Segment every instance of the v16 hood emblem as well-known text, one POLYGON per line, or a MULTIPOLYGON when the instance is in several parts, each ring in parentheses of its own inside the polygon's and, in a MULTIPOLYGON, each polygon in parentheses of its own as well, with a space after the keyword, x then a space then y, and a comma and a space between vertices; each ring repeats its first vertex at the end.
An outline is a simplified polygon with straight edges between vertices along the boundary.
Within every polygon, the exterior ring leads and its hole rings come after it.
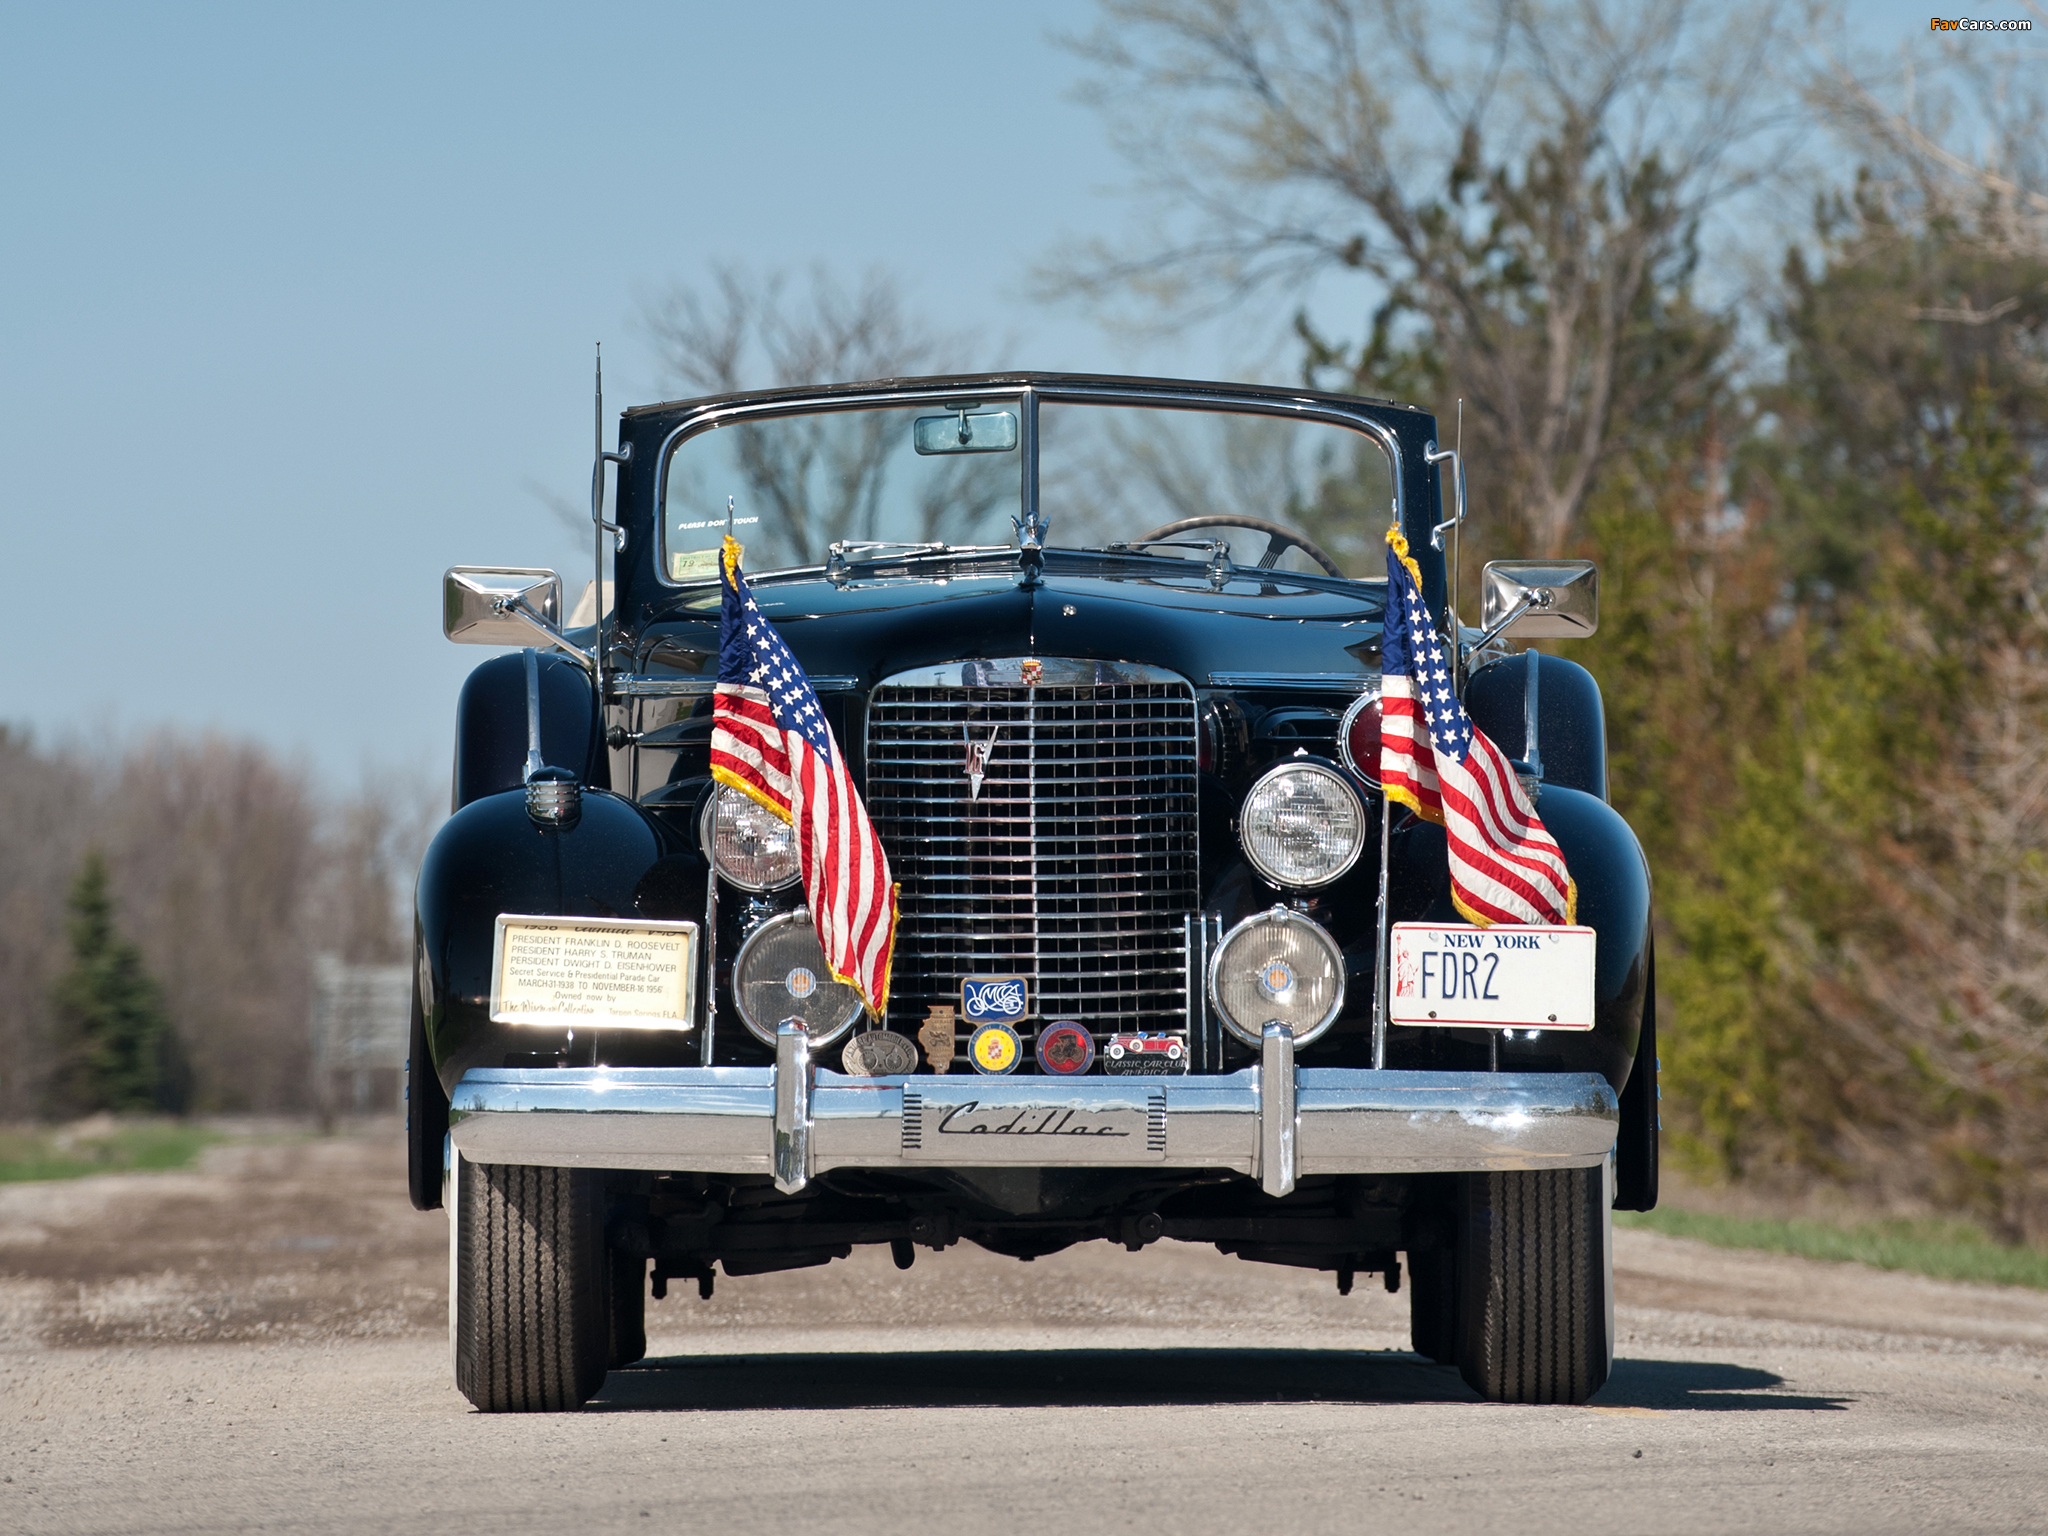
POLYGON ((970 800, 977 800, 986 774, 988 760, 1000 733, 1000 726, 993 728, 986 739, 979 741, 974 740, 970 731, 963 727, 967 742, 964 772, 970 786, 970 800))

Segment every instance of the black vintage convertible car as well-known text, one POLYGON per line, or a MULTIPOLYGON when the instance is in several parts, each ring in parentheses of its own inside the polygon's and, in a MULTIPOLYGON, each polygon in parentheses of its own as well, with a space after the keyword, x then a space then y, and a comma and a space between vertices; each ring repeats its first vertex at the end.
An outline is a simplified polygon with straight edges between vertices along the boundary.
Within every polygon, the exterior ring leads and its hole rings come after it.
POLYGON ((1610 1210, 1652 1206, 1658 1180, 1650 884, 1638 841, 1608 803, 1601 694, 1583 667, 1506 642, 1591 632, 1595 573, 1573 561, 1488 566, 1475 626, 1460 621, 1455 576, 1463 474, 1427 412, 1361 398, 1225 384, 1018 373, 768 391, 627 410, 593 477, 598 569, 586 622, 565 624, 561 579, 547 571, 460 567, 445 578, 449 638, 515 648, 474 670, 458 700, 453 811, 420 869, 408 1116, 413 1203, 448 1209, 456 1382, 482 1410, 571 1409, 644 1351, 647 1295, 840 1259, 859 1244, 888 1244, 899 1266, 962 1241, 1027 1260, 1085 1241, 1206 1243, 1243 1259, 1407 1285, 1414 1346, 1496 1401, 1581 1402, 1605 1381, 1613 1351, 1610 1210), (893 865, 900 911, 886 1008, 876 1015, 825 964, 789 826, 710 775, 724 539, 732 536, 761 611, 801 662, 893 865), (1576 922, 1528 929, 1474 927, 1452 903, 1445 832, 1379 791, 1388 527, 1405 534, 1450 689, 1523 783, 1577 882, 1576 922))

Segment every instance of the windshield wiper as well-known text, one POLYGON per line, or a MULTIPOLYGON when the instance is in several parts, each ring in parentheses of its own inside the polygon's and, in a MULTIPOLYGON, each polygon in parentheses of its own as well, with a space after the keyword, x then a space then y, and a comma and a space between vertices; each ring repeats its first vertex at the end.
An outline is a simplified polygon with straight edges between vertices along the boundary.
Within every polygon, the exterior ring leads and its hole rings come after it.
MULTIPOLYGON (((1207 556, 1206 571, 1212 584, 1220 587, 1234 567, 1229 545, 1226 541, 1213 539, 1164 538, 1114 542, 1103 546, 1105 552, 1144 554, 1155 548, 1184 548, 1204 551, 1207 556)), ((1158 558, 1176 558, 1168 555, 1158 558)))
POLYGON ((879 558, 893 558, 908 561, 920 561, 961 555, 1008 554, 1011 546, 953 546, 946 543, 890 540, 845 540, 829 544, 826 574, 829 579, 843 580, 851 563, 872 563, 879 558))

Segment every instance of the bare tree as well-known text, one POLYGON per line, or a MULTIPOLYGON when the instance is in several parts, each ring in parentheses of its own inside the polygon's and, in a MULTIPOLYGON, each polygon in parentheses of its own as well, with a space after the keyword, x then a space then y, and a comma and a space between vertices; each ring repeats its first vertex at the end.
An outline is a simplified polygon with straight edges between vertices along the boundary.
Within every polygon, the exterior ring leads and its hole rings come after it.
POLYGON ((1504 490, 1539 549, 1554 552, 1568 541, 1595 475, 1627 436, 1615 427, 1682 408, 1708 384, 1726 332, 1688 309, 1695 231, 1704 213, 1760 177, 1766 157, 1744 152, 1781 120, 1764 85, 1786 27, 1761 5, 1700 16, 1697 5, 1594 0, 1492 0, 1456 17, 1413 0, 1104 0, 1106 25, 1076 47, 1101 70, 1094 93, 1168 232, 1130 255, 1097 246, 1056 271, 1047 286, 1103 298, 1136 290, 1170 313, 1231 303, 1271 284, 1299 291, 1328 273, 1364 276, 1378 307, 1357 349, 1329 345, 1300 322, 1315 368, 1339 364, 1351 388, 1456 393, 1472 405, 1478 439, 1504 457, 1504 490))
MULTIPOLYGON (((2038 258, 2048 253, 2048 49, 2048 40, 1949 38, 1931 64, 1915 56, 1923 50, 1902 51, 1896 63, 1868 63, 1840 53, 1829 56, 1808 82, 1807 97, 1879 184, 1907 228, 1940 224, 1991 256, 2038 258)), ((1980 308, 1972 305, 1929 312, 1924 318, 1949 324, 1993 324, 2019 305, 2016 296, 1980 308)), ((2019 0, 2038 26, 2048 32, 2048 7, 2039 0, 2019 0)))
POLYGON ((779 271, 752 278, 739 265, 718 264, 702 284, 679 283, 643 310, 643 321, 672 384, 688 395, 714 395, 759 388, 883 379, 957 369, 972 346, 967 338, 927 327, 911 315, 898 282, 882 269, 870 269, 850 291, 823 266, 812 268, 800 297, 791 295, 788 275, 779 271))
MULTIPOLYGON (((702 286, 679 285, 645 312, 644 321, 675 387, 689 394, 722 394, 779 386, 851 382, 962 371, 973 344, 965 337, 928 328, 913 317, 894 278, 873 269, 850 291, 822 268, 813 269, 799 296, 779 272, 754 280, 734 266, 718 266, 702 286)), ((815 563, 835 541, 877 537, 885 490, 903 491, 888 484, 888 463, 902 426, 885 413, 860 412, 778 422, 770 428, 734 427, 719 446, 732 452, 747 497, 763 516, 748 552, 756 567, 815 563)), ((985 461, 941 463, 919 482, 907 530, 922 540, 945 541, 982 525, 1006 494, 999 469, 985 461)), ((690 468, 680 453, 670 497, 688 493, 690 468)))

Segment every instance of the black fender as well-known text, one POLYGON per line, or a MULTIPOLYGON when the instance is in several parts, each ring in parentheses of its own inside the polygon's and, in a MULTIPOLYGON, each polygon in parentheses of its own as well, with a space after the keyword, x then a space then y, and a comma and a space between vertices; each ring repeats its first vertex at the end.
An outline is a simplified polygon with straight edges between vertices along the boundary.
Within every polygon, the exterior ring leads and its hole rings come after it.
POLYGON ((1660 1149, 1659 1065, 1656 1029, 1656 997, 1653 948, 1648 968, 1641 1028, 1634 1067, 1621 1097, 1616 1162, 1616 1210, 1649 1211, 1656 1207, 1659 1189, 1660 1149))
POLYGON ((547 766, 569 769, 584 784, 609 788, 609 756, 602 741, 602 715, 589 674, 561 653, 530 651, 492 657, 474 669, 464 683, 457 706, 452 811, 525 783, 528 748, 528 658, 535 666, 539 711, 541 757, 547 766))
MULTIPOLYGON (((1547 783, 1537 796, 1536 809, 1562 851, 1577 889, 1577 921, 1596 930, 1595 1026, 1590 1032, 1540 1031, 1534 1039, 1500 1036, 1489 1042, 1481 1031, 1392 1028, 1387 1059, 1393 1067, 1476 1069, 1496 1064, 1501 1071, 1599 1072, 1622 1094, 1636 1060, 1648 983, 1652 909, 1649 871, 1638 839, 1619 813, 1593 794, 1547 783)), ((1450 901, 1448 855, 1442 827, 1411 817, 1393 837, 1391 894, 1394 921, 1464 922, 1450 901)))
POLYGON ((622 918, 702 919, 701 880, 687 877, 702 864, 665 846, 660 826, 631 801, 602 790, 585 790, 577 822, 565 828, 536 824, 528 815, 523 790, 481 797, 458 810, 439 830, 423 860, 415 897, 422 991, 421 1026, 437 1080, 450 1093, 470 1068, 549 1064, 693 1065, 697 1048, 695 1033, 651 1031, 571 1031, 565 1027, 497 1024, 489 1019, 491 972, 497 918, 505 913, 622 918))
POLYGON ((1529 753, 1525 730, 1529 668, 1537 668, 1537 748, 1545 785, 1558 785, 1608 799, 1608 783, 1604 703, 1596 680, 1587 669, 1567 659, 1529 651, 1491 662, 1470 676, 1464 700, 1469 717, 1508 757, 1525 761, 1529 753))

